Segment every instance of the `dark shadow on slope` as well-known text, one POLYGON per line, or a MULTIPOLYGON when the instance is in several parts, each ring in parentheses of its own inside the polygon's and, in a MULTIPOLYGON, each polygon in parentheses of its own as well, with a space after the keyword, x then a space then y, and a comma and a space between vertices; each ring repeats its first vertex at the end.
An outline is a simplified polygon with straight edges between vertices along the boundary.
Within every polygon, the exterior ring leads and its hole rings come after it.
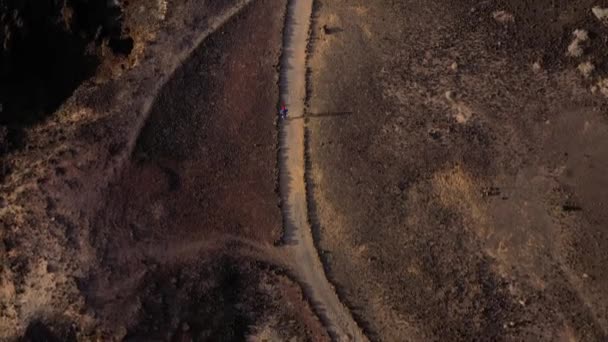
POLYGON ((129 38, 122 37, 122 10, 110 2, 102 0, 91 1, 75 0, 64 2, 45 0, 24 0, 0 5, 0 12, 12 14, 0 17, 0 24, 3 29, 0 33, 0 125, 9 126, 9 148, 19 148, 24 144, 21 130, 42 120, 57 109, 73 92, 81 83, 93 75, 100 61, 96 51, 105 39, 109 39, 111 48, 117 53, 128 55, 132 49, 133 41, 129 38))
POLYGON ((18 341, 23 342, 72 342, 76 341, 75 331, 71 328, 65 328, 58 332, 54 332, 45 324, 40 321, 36 320, 29 324, 27 328, 23 337, 18 341))
POLYGON ((201 262, 204 266, 181 266, 151 274, 138 290, 142 300, 141 318, 137 325, 130 329, 124 341, 184 341, 189 339, 196 341, 244 341, 260 313, 252 307, 254 302, 265 302, 269 301, 257 289, 260 279, 254 270, 241 264, 245 262, 228 257, 223 257, 212 263, 201 262))

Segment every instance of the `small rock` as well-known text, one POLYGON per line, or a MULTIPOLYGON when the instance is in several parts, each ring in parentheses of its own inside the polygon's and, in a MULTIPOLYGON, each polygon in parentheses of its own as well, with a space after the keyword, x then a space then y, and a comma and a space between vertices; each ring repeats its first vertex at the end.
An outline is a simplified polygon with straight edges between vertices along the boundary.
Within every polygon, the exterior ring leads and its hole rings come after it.
POLYGON ((429 131, 429 134, 432 139, 436 140, 440 139, 442 135, 440 131, 432 129, 432 130, 429 131))
POLYGON ((585 42, 589 40, 588 31, 581 29, 576 29, 573 33, 574 39, 568 47, 567 52, 567 56, 572 57, 579 57, 583 55, 583 48, 581 45, 585 42))
POLYGON ((454 92, 450 90, 449 90, 445 92, 445 97, 448 101, 452 102, 454 101, 453 96, 454 98, 454 92))
POLYGON ((602 8, 598 6, 596 6, 592 8, 593 15, 594 14, 595 15, 598 20, 599 20, 604 24, 608 24, 608 8, 602 8))
POLYGON ((597 91, 598 89, 600 93, 607 97, 608 97, 608 78, 604 78, 606 79, 601 79, 597 84, 597 91))
POLYGON ((580 63, 577 68, 579 71, 583 76, 583 77, 587 78, 592 74, 595 69, 595 67, 591 62, 587 61, 587 62, 580 63))
POLYGON ((498 22, 503 24, 513 22, 514 20, 514 16, 510 13, 504 10, 497 10, 499 11, 494 11, 492 14, 493 18, 498 22))
POLYGON ((534 72, 539 72, 542 68, 540 63, 539 62, 535 62, 532 64, 532 68, 534 72))
POLYGON ((590 277, 589 276, 587 273, 583 273, 582 276, 585 280, 586 279, 590 277))
POLYGON ((458 64, 455 62, 453 62, 450 67, 453 71, 457 71, 458 67, 458 64))

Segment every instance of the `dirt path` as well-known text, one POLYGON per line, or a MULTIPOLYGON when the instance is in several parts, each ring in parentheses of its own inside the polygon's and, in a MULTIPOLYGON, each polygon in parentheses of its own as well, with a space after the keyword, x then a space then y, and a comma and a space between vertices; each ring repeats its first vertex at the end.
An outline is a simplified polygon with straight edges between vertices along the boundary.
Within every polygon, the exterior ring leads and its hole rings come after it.
MULTIPOLYGON (((149 55, 160 56, 164 57, 158 58, 152 62, 144 65, 147 70, 140 70, 140 74, 146 74, 157 75, 156 69, 166 71, 158 77, 156 82, 144 82, 142 86, 151 88, 145 89, 133 88, 140 92, 147 92, 151 95, 143 97, 143 102, 140 106, 142 115, 138 120, 132 134, 128 140, 127 147, 120 160, 116 169, 122 169, 122 164, 126 163, 129 159, 140 135, 149 117, 152 108, 157 98, 159 93, 168 80, 170 80, 177 69, 186 62, 193 52, 206 38, 224 25, 229 20, 240 12, 254 0, 237 0, 234 6, 228 8, 222 13, 214 17, 208 18, 207 27, 200 32, 192 32, 192 40, 186 47, 177 45, 176 40, 172 39, 170 33, 163 36, 158 40, 162 42, 164 41, 173 42, 166 45, 158 43, 148 49, 152 50, 149 55), (173 51, 173 54, 160 53, 159 50, 173 51)), ((172 28, 176 32, 180 27, 172 28)))
MULTIPOLYGON (((308 219, 305 182, 304 139, 304 121, 299 119, 284 121, 281 126, 280 139, 281 154, 280 159, 280 190, 283 203, 286 248, 293 259, 293 268, 299 279, 316 312, 327 327, 333 339, 341 341, 347 340, 362 341, 368 340, 354 321, 348 309, 340 302, 332 285, 328 282, 314 244, 308 219)), ((284 46, 280 79, 281 93, 281 100, 289 109, 289 117, 301 117, 304 113, 304 106, 306 90, 306 49, 312 10, 312 0, 291 0, 289 5, 284 33, 284 46)))

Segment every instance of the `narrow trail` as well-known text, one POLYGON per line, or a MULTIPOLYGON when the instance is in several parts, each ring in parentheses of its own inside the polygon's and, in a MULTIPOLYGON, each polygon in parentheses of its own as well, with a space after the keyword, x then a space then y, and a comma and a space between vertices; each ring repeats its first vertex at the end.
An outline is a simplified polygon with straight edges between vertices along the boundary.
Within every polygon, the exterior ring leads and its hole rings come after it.
MULTIPOLYGON (((303 287, 316 312, 328 330, 333 339, 339 341, 367 341, 366 337, 353 319, 351 313, 340 301, 333 286, 328 281, 314 243, 308 219, 305 179, 305 161, 304 120, 298 119, 293 120, 287 119, 282 122, 279 135, 280 153, 279 161, 280 175, 280 193, 283 203, 282 207, 285 233, 285 248, 291 259, 292 268, 303 287)), ((312 10, 313 0, 290 0, 285 23, 283 54, 281 62, 280 83, 281 101, 289 108, 289 117, 300 117, 304 115, 306 88, 306 51, 312 10)))
MULTIPOLYGON (((164 70, 156 82, 145 82, 143 86, 150 95, 145 97, 141 105, 141 114, 137 119, 133 132, 129 138, 127 143, 127 147, 118 160, 118 164, 114 170, 122 170, 125 163, 127 163, 132 154, 138 140, 151 112, 151 110, 163 86, 171 79, 178 68, 183 65, 196 49, 201 45, 203 41, 248 6, 254 0, 238 0, 234 6, 227 9, 216 17, 208 19, 207 26, 205 29, 197 33, 193 39, 192 44, 185 48, 178 45, 178 40, 169 40, 176 46, 170 45, 167 47, 161 44, 157 44, 151 48, 152 52, 151 55, 164 54, 154 49, 163 49, 173 51, 173 55, 164 53, 166 57, 155 62, 143 65, 150 70, 164 70)), ((158 73, 154 71, 149 73, 154 75, 158 73)), ((111 172, 110 179, 115 175, 111 172)), ((143 92, 144 90, 137 89, 138 92, 143 92)))

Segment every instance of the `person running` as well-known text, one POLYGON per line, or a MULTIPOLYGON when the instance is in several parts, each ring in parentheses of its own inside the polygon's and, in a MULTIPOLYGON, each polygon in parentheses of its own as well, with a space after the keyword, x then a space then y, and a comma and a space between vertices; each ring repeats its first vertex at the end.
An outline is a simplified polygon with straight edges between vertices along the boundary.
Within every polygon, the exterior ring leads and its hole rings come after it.
POLYGON ((280 114, 280 118, 284 120, 285 118, 286 120, 287 116, 288 111, 285 105, 282 105, 279 113, 280 114))

